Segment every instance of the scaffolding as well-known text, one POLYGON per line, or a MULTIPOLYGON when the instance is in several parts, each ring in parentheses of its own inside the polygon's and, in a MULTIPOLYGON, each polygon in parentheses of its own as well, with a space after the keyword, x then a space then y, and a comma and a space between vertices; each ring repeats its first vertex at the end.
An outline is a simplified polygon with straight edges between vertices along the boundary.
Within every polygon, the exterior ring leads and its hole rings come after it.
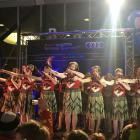
POLYGON ((21 64, 26 64, 27 62, 27 53, 28 41, 33 40, 47 40, 64 39, 86 39, 91 38, 89 39, 96 38, 100 38, 102 37, 107 38, 114 37, 118 38, 120 37, 124 38, 125 42, 124 46, 125 48, 125 75, 133 75, 134 73, 135 64, 134 55, 134 39, 133 35, 134 29, 130 28, 123 28, 119 29, 109 29, 91 30, 85 30, 66 32, 56 32, 38 33, 22 33, 21 36, 21 40, 22 48, 24 49, 21 49, 22 53, 21 54, 21 64))

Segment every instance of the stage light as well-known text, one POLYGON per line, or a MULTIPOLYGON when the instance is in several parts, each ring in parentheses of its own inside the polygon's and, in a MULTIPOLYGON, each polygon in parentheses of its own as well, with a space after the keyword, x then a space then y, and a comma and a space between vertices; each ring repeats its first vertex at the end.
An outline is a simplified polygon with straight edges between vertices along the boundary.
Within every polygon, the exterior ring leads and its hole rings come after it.
POLYGON ((125 0, 107 0, 109 4, 110 8, 111 18, 112 24, 112 28, 116 28, 119 14, 120 14, 120 9, 121 11, 122 5, 123 5, 125 0))
POLYGON ((4 27, 4 24, 0 24, 0 27, 4 27))
POLYGON ((85 22, 89 22, 91 20, 89 18, 85 18, 84 20, 85 22))
POLYGON ((11 33, 9 36, 4 39, 4 43, 5 41, 6 43, 15 45, 17 41, 17 33, 11 33))

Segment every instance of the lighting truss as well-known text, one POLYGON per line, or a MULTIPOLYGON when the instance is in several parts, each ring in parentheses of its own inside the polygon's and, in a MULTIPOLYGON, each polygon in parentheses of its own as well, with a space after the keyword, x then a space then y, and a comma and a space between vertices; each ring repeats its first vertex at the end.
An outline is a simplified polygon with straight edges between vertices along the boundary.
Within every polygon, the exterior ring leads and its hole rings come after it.
POLYGON ((91 30, 85 30, 66 32, 56 32, 38 33, 25 33, 21 34, 21 44, 25 46, 26 45, 28 45, 28 41, 31 40, 46 40, 63 39, 81 39, 96 38, 100 38, 102 37, 107 38, 114 37, 118 38, 119 37, 123 37, 125 40, 125 74, 127 75, 134 74, 134 62, 135 64, 134 55, 134 46, 133 35, 134 29, 132 28, 121 28, 119 29, 109 29, 91 30))

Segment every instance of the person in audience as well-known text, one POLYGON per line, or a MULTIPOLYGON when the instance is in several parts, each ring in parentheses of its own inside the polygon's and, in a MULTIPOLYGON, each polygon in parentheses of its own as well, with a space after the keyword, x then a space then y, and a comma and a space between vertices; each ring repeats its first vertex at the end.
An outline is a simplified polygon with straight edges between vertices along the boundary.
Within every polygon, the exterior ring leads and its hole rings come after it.
POLYGON ((65 140, 88 140, 89 139, 87 134, 83 131, 79 129, 80 130, 73 130, 66 136, 65 140))
POLYGON ((14 140, 15 133, 16 129, 20 123, 20 119, 19 116, 14 113, 9 111, 10 112, 0 112, 0 140, 14 140))
POLYGON ((140 138, 140 106, 137 111, 137 121, 131 124, 126 125, 123 129, 122 133, 121 140, 139 140, 140 138))
POLYGON ((91 134, 91 136, 89 138, 89 140, 106 140, 105 136, 101 133, 95 133, 91 134))
POLYGON ((41 125, 37 122, 35 121, 31 121, 27 123, 25 123, 21 125, 17 128, 16 133, 15 140, 50 140, 50 134, 47 128, 47 127, 41 125))

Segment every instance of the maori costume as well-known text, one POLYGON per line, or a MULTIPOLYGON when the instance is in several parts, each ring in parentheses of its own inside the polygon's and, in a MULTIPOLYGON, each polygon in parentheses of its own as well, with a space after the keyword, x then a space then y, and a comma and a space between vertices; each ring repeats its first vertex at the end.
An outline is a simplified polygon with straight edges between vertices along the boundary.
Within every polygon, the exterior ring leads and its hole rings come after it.
POLYGON ((5 82, 1 82, 0 80, 0 111, 2 107, 4 102, 4 93, 6 89, 6 87, 5 82))
POLYGON ((92 80, 89 84, 89 91, 88 106, 88 111, 91 115, 92 113, 93 118, 96 119, 101 119, 105 117, 104 110, 104 104, 103 100, 102 91, 103 86, 100 84, 98 80, 92 78, 92 80), (96 89, 99 89, 97 92, 96 89))
POLYGON ((112 113, 112 117, 115 121, 116 119, 119 120, 127 120, 129 119, 128 112, 128 106, 126 96, 126 90, 124 86, 123 88, 123 85, 119 83, 115 84, 114 83, 113 90, 113 100, 112 113))
MULTIPOLYGON (((16 113, 21 111, 20 110, 21 102, 19 97, 20 93, 20 88, 18 89, 16 88, 11 79, 10 77, 10 79, 6 81, 6 88, 7 86, 6 91, 4 94, 5 99, 4 104, 2 108, 2 111, 12 111, 16 113)), ((19 82, 20 79, 16 77, 15 76, 13 80, 16 82, 19 82)))
POLYGON ((71 77, 69 74, 68 76, 65 80, 64 78, 63 84, 65 85, 64 95, 63 102, 63 108, 64 112, 74 113, 78 114, 82 112, 82 104, 81 89, 81 84, 79 80, 74 81, 73 78, 75 77, 71 77))
POLYGON ((137 111, 140 106, 140 81, 138 80, 137 79, 136 83, 131 86, 132 87, 132 91, 134 94, 134 96, 132 98, 132 118, 137 119, 137 111))
POLYGON ((41 98, 42 102, 44 102, 44 108, 45 108, 49 111, 55 113, 53 112, 57 112, 57 106, 55 94, 54 90, 55 86, 55 85, 49 78, 45 77, 41 78, 43 79, 42 83, 43 81, 42 85, 41 98))
POLYGON ((25 76, 22 80, 22 85, 21 94, 20 99, 21 97, 21 105, 22 103, 21 110, 22 114, 28 114, 28 116, 31 116, 33 111, 32 108, 32 100, 33 98, 32 95, 33 97, 32 93, 34 88, 34 84, 35 84, 33 80, 32 82, 27 78, 25 76))

